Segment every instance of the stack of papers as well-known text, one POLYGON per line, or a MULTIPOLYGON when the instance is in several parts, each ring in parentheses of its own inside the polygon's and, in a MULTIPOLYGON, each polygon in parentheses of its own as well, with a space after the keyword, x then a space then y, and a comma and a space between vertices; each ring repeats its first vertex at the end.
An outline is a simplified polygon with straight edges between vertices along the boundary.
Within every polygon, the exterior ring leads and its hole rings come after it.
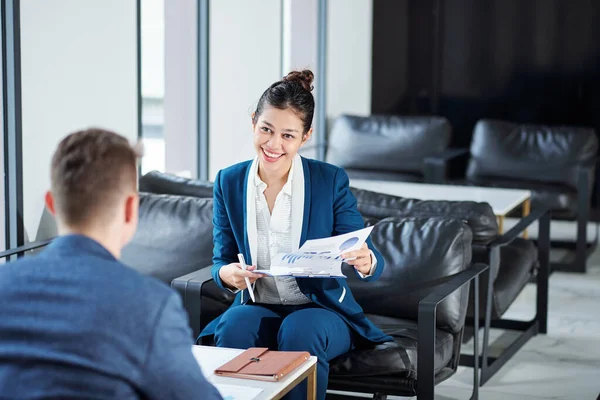
POLYGON ((360 249, 365 242, 373 228, 372 226, 360 230, 328 238, 311 240, 307 240, 298 251, 291 253, 280 253, 276 254, 271 262, 271 266, 269 270, 255 270, 254 273, 260 273, 269 276, 287 276, 317 278, 345 278, 341 270, 343 261, 341 254, 360 249))

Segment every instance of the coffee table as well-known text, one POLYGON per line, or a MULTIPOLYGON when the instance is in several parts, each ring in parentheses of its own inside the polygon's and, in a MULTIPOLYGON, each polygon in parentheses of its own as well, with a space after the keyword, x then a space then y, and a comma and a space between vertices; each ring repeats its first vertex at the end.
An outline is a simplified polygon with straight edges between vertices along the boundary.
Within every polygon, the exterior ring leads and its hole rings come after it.
MULTIPOLYGON (((361 189, 408 198, 425 200, 469 201, 489 203, 498 220, 499 235, 504 232, 504 220, 509 213, 518 207, 522 206, 522 215, 526 217, 530 212, 531 191, 527 190, 482 187, 417 183, 390 181, 350 179, 350 186, 361 189)), ((528 238, 526 230, 523 237, 528 238)))
POLYGON ((285 378, 277 382, 270 382, 219 376, 214 375, 214 370, 243 352, 245 350, 207 346, 201 346, 193 345, 192 351, 205 376, 221 393, 225 400, 258 400, 279 399, 306 378, 308 383, 307 400, 316 400, 316 369, 317 357, 312 356, 285 378))

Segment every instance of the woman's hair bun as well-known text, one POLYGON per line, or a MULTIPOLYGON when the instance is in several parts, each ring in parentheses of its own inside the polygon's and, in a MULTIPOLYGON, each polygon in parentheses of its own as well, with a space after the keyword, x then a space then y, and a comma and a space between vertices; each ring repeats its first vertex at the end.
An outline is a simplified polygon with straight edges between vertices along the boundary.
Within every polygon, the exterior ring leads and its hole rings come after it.
POLYGON ((302 87, 308 91, 312 91, 314 87, 312 83, 314 80, 314 75, 312 71, 307 69, 300 71, 293 71, 287 74, 283 79, 283 81, 292 82, 297 82, 302 85, 302 87))

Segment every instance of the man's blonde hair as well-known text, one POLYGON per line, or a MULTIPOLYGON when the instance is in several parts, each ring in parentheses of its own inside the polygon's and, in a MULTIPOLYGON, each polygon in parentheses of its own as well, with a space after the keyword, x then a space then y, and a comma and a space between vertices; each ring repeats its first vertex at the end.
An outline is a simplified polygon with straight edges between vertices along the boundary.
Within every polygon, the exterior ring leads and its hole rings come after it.
POLYGON ((54 204, 57 215, 64 223, 70 226, 80 226, 95 222, 99 222, 110 216, 122 195, 128 192, 137 190, 137 152, 129 143, 127 139, 113 132, 101 129, 93 128, 75 132, 64 138, 59 144, 54 154, 51 165, 51 189, 54 199, 54 204))

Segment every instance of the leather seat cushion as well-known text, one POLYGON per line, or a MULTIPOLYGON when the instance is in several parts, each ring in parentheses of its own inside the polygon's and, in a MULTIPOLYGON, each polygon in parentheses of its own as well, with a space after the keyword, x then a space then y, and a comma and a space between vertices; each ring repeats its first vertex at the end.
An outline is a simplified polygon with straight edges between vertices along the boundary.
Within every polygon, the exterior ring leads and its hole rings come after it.
POLYGON ((470 185, 515 189, 524 189, 532 191, 532 209, 540 205, 544 205, 555 211, 570 215, 575 215, 577 206, 577 195, 576 191, 566 185, 551 183, 494 178, 490 177, 480 177, 465 182, 470 185))
POLYGON ((185 178, 156 171, 152 171, 139 178, 139 191, 158 194, 167 194, 205 198, 212 198, 213 194, 213 182, 185 178))
MULTIPOLYGON (((330 362, 330 376, 349 377, 361 377, 385 375, 393 375, 400 378, 416 378, 417 364, 417 346, 418 326, 416 321, 401 319, 370 314, 365 315, 385 333, 395 338, 394 342, 385 343, 371 347, 358 347, 350 352, 336 358, 330 362)), ((435 369, 436 374, 450 363, 454 346, 454 335, 440 329, 436 330, 435 369)))
MULTIPOLYGON (((532 241, 521 238, 517 238, 508 245, 501 247, 500 252, 500 263, 497 276, 494 282, 494 286, 492 298, 492 319, 498 319, 503 315, 532 277, 537 266, 537 249, 532 241)), ((480 279, 480 315, 485 310, 486 288, 486 278, 480 279)), ((468 313, 469 316, 473 316, 472 302, 470 302, 468 313)))
POLYGON ((345 170, 350 179, 360 179, 371 180, 392 181, 415 182, 423 182, 423 174, 406 172, 399 172, 380 170, 379 171, 375 170, 361 169, 347 168, 345 170))
MULTIPOLYGON (((391 393, 397 396, 408 397, 413 398, 417 393, 417 380, 413 378, 403 378, 393 375, 364 376, 359 379, 352 377, 348 377, 329 375, 328 389, 364 393, 372 393, 375 387, 379 391, 385 393, 391 393)), ((455 373, 455 368, 447 367, 435 375, 436 384, 440 383, 447 379, 455 373)))

